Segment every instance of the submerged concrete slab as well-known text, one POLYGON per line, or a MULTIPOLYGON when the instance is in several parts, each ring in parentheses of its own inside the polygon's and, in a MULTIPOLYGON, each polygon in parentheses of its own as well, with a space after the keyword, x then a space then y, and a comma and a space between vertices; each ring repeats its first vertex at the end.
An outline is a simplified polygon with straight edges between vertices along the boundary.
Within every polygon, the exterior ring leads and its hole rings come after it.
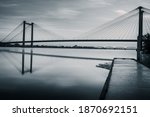
POLYGON ((150 99, 150 69, 139 63, 134 60, 130 59, 115 59, 114 61, 114 65, 112 70, 112 74, 111 75, 109 84, 105 99, 112 100, 139 100, 150 99))

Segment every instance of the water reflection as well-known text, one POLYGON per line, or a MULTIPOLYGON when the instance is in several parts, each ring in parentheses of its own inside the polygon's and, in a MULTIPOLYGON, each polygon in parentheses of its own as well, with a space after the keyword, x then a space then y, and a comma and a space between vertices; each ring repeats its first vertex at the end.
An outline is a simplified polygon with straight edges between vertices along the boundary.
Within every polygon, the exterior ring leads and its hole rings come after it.
POLYGON ((0 48, 0 99, 98 99, 105 81, 109 71, 95 66, 100 65, 106 62, 111 61, 114 56, 124 57, 125 56, 131 57, 134 56, 134 51, 128 51, 128 54, 126 51, 122 51, 90 50, 83 50, 77 49, 79 50, 70 49, 72 50, 64 49, 46 49, 34 48, 33 50, 28 48, 0 48))
POLYGON ((24 61, 25 63, 24 58, 25 60, 24 55, 24 48, 22 51, 22 74, 24 74, 24 61))
POLYGON ((25 71, 25 50, 23 48, 22 53, 22 75, 24 75, 24 74, 29 72, 32 73, 33 69, 32 71, 33 61, 33 50, 31 48, 30 53, 30 70, 25 71))
MULTIPOLYGON (((22 55, 22 60, 21 64, 22 62, 21 67, 22 65, 21 74, 24 75, 26 73, 30 73, 28 72, 32 73, 33 71, 33 55, 36 56, 48 57, 61 58, 73 59, 90 60, 97 60, 106 61, 110 61, 111 63, 112 59, 101 58, 97 57, 97 58, 92 57, 88 57, 74 56, 57 55, 51 54, 38 53, 34 53, 32 49, 29 51, 28 49, 27 53, 25 49, 22 49, 22 51, 8 50, 2 50, 0 51, 6 52, 13 56, 14 59, 16 59, 13 54, 18 54, 22 55), (24 66, 26 65, 26 61, 25 59, 27 55, 27 57, 30 56, 29 67, 28 66, 24 66)), ((12 63, 13 64, 15 68, 19 71, 21 70, 14 64, 13 63, 14 63, 11 59, 13 58, 9 59, 9 57, 6 58, 11 62, 9 63, 12 63)))
POLYGON ((85 55, 85 52, 75 51, 79 54, 68 54, 65 49, 62 54, 57 52, 54 53, 54 49, 40 49, 42 50, 37 49, 31 50, 33 49, 9 48, 0 48, 0 65, 1 63, 0 70, 0 99, 98 99, 104 83, 108 73, 108 70, 101 69, 96 67, 97 64, 101 63, 101 60, 106 61, 100 57, 90 56, 88 51, 86 56, 80 56, 81 54, 85 55))

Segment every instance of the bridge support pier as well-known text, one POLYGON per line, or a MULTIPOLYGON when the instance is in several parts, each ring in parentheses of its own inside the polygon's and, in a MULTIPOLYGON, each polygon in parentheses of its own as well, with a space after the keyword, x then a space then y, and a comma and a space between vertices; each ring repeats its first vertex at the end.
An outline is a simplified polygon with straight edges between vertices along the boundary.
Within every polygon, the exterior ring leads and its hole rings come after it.
POLYGON ((25 47, 25 32, 26 26, 25 28, 26 24, 26 21, 23 21, 23 39, 22 46, 25 47))
POLYGON ((33 33, 34 23, 31 23, 31 47, 33 47, 33 33))
POLYGON ((142 45, 143 31, 143 12, 145 12, 141 9, 144 8, 140 6, 139 8, 138 6, 139 12, 139 33, 137 39, 137 61, 140 62, 141 62, 141 57, 142 45))
POLYGON ((26 25, 30 25, 31 27, 31 45, 29 46, 33 47, 33 37, 34 27, 34 23, 28 23, 25 21, 23 21, 23 38, 22 47, 25 47, 25 37, 26 29, 26 25))

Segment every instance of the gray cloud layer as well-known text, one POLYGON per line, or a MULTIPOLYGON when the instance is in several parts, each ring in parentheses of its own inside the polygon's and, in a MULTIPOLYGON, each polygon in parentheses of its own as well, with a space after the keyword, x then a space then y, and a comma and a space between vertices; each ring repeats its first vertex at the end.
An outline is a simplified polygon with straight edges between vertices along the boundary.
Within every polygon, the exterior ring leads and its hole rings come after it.
POLYGON ((24 20, 32 21, 37 23, 51 30, 53 30, 67 36, 73 36, 79 33, 81 33, 96 26, 98 26, 105 22, 110 20, 114 18, 139 6, 140 5, 150 8, 150 1, 148 0, 0 0, 0 32, 3 33, 7 32, 18 24, 24 20), (6 29, 3 28, 8 28, 8 30, 6 29))

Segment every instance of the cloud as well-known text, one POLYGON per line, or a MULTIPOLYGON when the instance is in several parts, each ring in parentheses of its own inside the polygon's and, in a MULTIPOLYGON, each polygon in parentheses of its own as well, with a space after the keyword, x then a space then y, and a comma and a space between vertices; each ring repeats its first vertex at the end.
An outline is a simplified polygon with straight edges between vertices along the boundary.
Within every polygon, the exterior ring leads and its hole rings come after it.
POLYGON ((127 12, 139 6, 140 5, 144 6, 148 8, 150 7, 149 0, 0 0, 0 22, 1 28, 10 27, 14 27, 18 24, 24 20, 35 22, 35 23, 44 25, 45 26, 51 30, 59 30, 66 35, 71 35, 85 31, 91 29, 117 17, 119 16, 117 15, 122 15, 127 12), (66 32, 70 31, 70 33, 66 32))
POLYGON ((116 10, 115 12, 119 15, 123 15, 127 13, 125 10, 116 10))
POLYGON ((11 7, 15 7, 19 5, 15 3, 11 3, 9 4, 0 4, 0 7, 7 7, 5 8, 11 7))
POLYGON ((89 6, 94 7, 104 7, 112 5, 110 4, 112 3, 106 0, 89 0, 89 6))
POLYGON ((68 8, 60 8, 56 10, 55 11, 55 12, 52 11, 48 13, 49 15, 49 17, 61 19, 71 19, 75 17, 81 13, 79 11, 68 8))

